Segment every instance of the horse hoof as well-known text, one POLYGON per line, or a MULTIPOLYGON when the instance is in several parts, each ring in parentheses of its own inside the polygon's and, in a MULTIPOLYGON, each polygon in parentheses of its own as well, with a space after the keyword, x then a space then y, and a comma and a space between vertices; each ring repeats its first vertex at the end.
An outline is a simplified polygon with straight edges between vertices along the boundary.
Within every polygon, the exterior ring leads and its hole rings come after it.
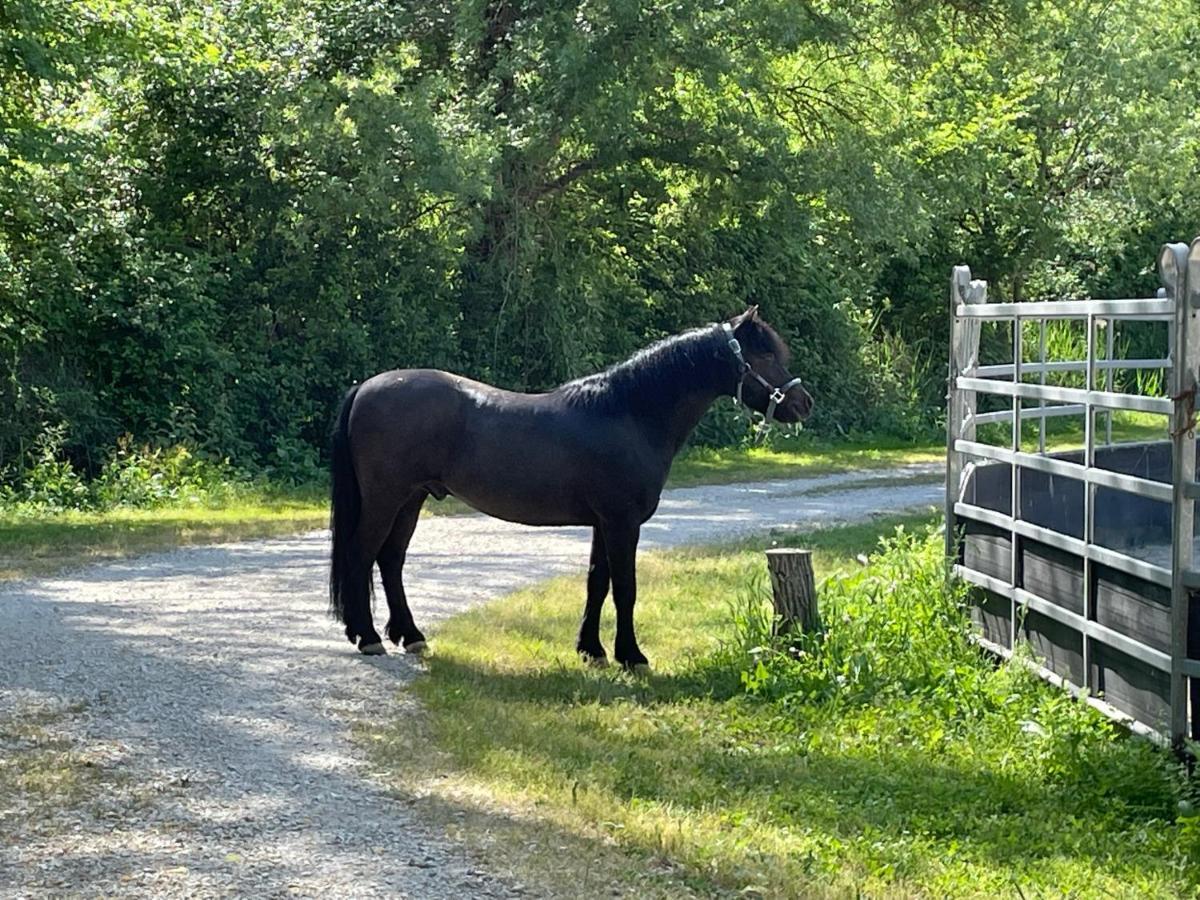
POLYGON ((633 675, 641 677, 649 677, 652 673, 652 667, 647 663, 638 663, 629 668, 633 675))
POLYGON ((609 661, 606 656, 596 656, 582 651, 579 655, 582 662, 586 667, 600 669, 609 667, 609 661))
POLYGON ((404 646, 404 652, 408 654, 418 655, 422 655, 426 653, 428 648, 427 642, 422 640, 409 643, 404 646))
POLYGON ((360 652, 365 655, 382 655, 386 654, 386 650, 382 642, 375 642, 375 643, 363 645, 359 647, 360 652))

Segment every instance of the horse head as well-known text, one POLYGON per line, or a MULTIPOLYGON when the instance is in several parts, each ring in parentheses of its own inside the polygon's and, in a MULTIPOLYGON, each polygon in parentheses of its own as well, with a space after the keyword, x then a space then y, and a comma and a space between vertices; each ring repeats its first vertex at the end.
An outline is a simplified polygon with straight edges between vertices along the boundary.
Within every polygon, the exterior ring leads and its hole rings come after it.
POLYGON ((801 384, 801 380, 789 371, 790 352, 784 341, 759 315, 757 305, 721 325, 740 370, 735 395, 740 402, 770 419, 774 418, 783 423, 797 423, 809 416, 814 400, 801 384))

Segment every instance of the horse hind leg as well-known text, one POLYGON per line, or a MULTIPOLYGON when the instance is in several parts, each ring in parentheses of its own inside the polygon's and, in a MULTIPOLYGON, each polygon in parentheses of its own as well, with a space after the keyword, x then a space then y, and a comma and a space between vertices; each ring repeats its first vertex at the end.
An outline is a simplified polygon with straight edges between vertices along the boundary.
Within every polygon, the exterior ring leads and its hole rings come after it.
POLYGON ((389 534, 378 554, 378 562, 388 602, 390 617, 385 630, 388 638, 396 645, 402 644, 407 653, 423 653, 427 646, 425 637, 416 625, 409 608, 403 583, 403 569, 408 547, 416 527, 422 506, 428 494, 421 490, 416 496, 401 508, 389 534))
POLYGON ((367 655, 378 655, 386 652, 381 638, 374 627, 372 611, 372 578, 374 563, 389 534, 396 515, 393 507, 378 505, 372 508, 363 510, 354 537, 354 568, 351 576, 361 599, 353 613, 347 610, 346 633, 352 644, 357 638, 357 645, 360 652, 367 655))

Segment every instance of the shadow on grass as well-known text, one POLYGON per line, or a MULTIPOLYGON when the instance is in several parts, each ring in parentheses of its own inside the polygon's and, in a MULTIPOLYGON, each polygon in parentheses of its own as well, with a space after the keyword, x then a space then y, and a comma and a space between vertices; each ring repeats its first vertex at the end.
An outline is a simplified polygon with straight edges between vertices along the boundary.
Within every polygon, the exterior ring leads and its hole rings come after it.
MULTIPOLYGON (((430 659, 430 676, 438 681, 469 687, 482 699, 504 702, 570 707, 582 702, 594 702, 603 704, 632 703, 646 707, 704 699, 722 702, 741 695, 743 691, 739 672, 719 671, 698 661, 697 667, 674 672, 653 671, 647 675, 630 673, 613 663, 603 668, 592 668, 574 660, 546 668, 515 671, 476 666, 456 659, 435 656, 430 659)), ((564 636, 561 632, 546 628, 546 639, 561 644, 564 636)))
POLYGON ((938 717, 916 708, 907 724, 888 721, 891 710, 868 706, 848 707, 839 714, 817 707, 784 708, 744 697, 737 671, 711 661, 642 680, 610 672, 582 672, 563 667, 511 672, 435 657, 429 680, 419 688, 433 711, 438 741, 466 772, 489 781, 521 785, 563 803, 566 786, 603 798, 599 808, 621 808, 631 820, 647 809, 696 832, 697 846, 680 854, 694 865, 713 852, 712 841, 736 843, 738 832, 772 835, 756 850, 764 877, 784 879, 822 873, 836 883, 855 884, 869 872, 885 872, 882 883, 894 885, 911 879, 924 885, 953 859, 966 879, 982 873, 999 885, 1036 869, 1043 881, 1062 869, 1096 873, 1109 884, 1184 877, 1181 849, 1174 860, 1146 845, 1146 835, 1170 827, 1175 803, 1166 763, 1149 748, 1119 740, 1095 744, 1071 758, 1070 739, 1017 735, 1008 750, 1045 760, 1045 766, 1008 764, 1003 753, 969 744, 1005 739, 983 728, 928 742, 938 717), (801 861, 816 846, 819 863, 801 861), (1143 774, 1116 776, 1142 765, 1143 774))

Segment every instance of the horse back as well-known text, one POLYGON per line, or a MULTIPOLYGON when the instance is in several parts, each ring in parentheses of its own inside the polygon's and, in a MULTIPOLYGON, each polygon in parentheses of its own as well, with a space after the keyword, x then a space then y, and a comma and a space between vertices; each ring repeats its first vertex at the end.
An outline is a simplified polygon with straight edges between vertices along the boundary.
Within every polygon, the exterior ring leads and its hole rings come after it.
POLYGON ((668 464, 647 445, 630 419, 573 407, 556 394, 522 394, 436 370, 400 370, 381 374, 363 383, 351 414, 351 438, 363 491, 373 489, 392 500, 423 486, 432 493, 449 492, 489 515, 529 524, 595 524, 602 517, 617 515, 647 518, 656 506, 668 464))

